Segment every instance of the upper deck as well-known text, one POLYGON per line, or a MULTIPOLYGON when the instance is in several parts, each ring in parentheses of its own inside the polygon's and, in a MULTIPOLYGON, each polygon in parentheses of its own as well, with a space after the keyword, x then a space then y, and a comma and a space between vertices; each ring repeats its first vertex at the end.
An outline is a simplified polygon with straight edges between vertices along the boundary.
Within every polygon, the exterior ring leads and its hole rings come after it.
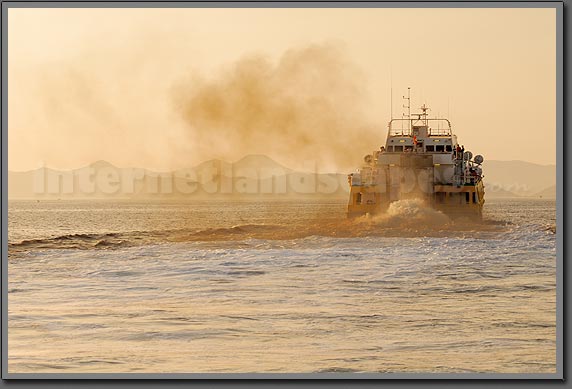
POLYGON ((427 118, 423 119, 403 119, 393 119, 389 122, 388 127, 389 129, 388 136, 412 136, 419 132, 421 129, 425 129, 425 136, 452 136, 451 124, 448 119, 442 119, 438 118, 432 119, 427 118))
POLYGON ((449 153, 453 152, 453 148, 457 145, 456 136, 452 134, 451 124, 448 119, 436 118, 428 118, 427 112, 428 108, 424 104, 421 108, 423 113, 410 115, 406 118, 398 119, 391 119, 388 125, 388 133, 384 152, 392 153, 411 152, 424 153, 449 153))

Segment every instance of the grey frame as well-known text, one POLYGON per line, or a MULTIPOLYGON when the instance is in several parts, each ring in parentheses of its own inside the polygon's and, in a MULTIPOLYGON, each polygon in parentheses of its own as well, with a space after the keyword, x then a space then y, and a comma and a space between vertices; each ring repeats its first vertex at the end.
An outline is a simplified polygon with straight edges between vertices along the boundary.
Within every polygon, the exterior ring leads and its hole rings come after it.
POLYGON ((2 379, 223 379, 227 380, 242 379, 355 379, 360 380, 383 379, 548 379, 564 380, 564 372, 563 310, 564 254, 564 136, 563 75, 564 3, 560 1, 512 2, 474 2, 470 1, 450 2, 342 2, 329 3, 309 2, 167 2, 152 1, 148 2, 56 2, 44 1, 30 2, 6 1, 2 4, 2 167, 2 251, 2 379), (441 373, 248 373, 113 373, 70 373, 8 373, 8 240, 7 236, 8 222, 7 175, 8 169, 8 89, 7 56, 8 12, 9 8, 39 8, 112 8, 116 7, 131 8, 380 8, 556 8, 556 116, 557 143, 556 148, 557 180, 557 217, 556 246, 557 250, 556 285, 556 373, 537 374, 441 373))

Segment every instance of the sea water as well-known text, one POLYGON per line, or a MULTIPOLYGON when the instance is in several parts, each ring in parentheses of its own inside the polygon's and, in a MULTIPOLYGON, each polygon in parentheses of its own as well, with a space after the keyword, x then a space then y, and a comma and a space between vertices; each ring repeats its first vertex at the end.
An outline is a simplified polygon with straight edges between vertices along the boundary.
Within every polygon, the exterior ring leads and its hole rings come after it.
POLYGON ((181 373, 218 372, 469 372, 542 373, 556 372, 556 279, 555 204, 554 200, 511 199, 487 200, 483 224, 451 219, 414 200, 395 203, 386 215, 346 220, 344 200, 292 200, 276 201, 264 200, 228 201, 113 201, 109 200, 9 201, 9 299, 8 360, 10 373, 41 372, 79 373, 98 372, 181 373))

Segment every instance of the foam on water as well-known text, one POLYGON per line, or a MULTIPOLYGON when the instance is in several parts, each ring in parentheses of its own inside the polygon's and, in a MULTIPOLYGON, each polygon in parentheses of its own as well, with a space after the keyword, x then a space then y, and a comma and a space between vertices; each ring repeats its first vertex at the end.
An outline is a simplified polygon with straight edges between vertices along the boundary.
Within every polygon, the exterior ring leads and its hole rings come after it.
POLYGON ((370 214, 354 219, 346 219, 344 211, 336 214, 311 214, 297 218, 292 213, 285 218, 272 214, 268 215, 267 223, 244 223, 227 226, 211 226, 211 220, 204 219, 206 227, 176 228, 177 222, 165 229, 153 229, 117 232, 77 233, 22 240, 8 243, 13 258, 21 253, 39 249, 58 249, 63 248, 87 250, 94 249, 113 249, 130 246, 166 242, 205 241, 242 241, 248 239, 286 240, 299 239, 311 236, 325 236, 343 238, 354 237, 381 236, 465 236, 468 232, 490 238, 491 234, 504 231, 507 223, 490 220, 479 222, 466 219, 451 219, 446 215, 430 207, 420 199, 400 200, 391 204, 386 213, 371 216, 370 214))
POLYGON ((372 216, 368 214, 357 219, 357 223, 367 223, 382 227, 400 228, 409 229, 413 227, 421 229, 425 228, 444 227, 452 223, 452 220, 446 215, 441 212, 430 207, 422 199, 408 199, 392 202, 389 206, 387 212, 372 216))

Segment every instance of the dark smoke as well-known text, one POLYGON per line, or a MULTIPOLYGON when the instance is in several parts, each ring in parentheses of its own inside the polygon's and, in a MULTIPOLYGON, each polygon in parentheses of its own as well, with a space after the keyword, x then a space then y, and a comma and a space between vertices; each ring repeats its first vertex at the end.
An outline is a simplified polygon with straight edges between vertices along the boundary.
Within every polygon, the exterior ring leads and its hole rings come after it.
POLYGON ((367 104, 365 79, 360 72, 343 54, 340 48, 330 45, 315 45, 307 47, 289 50, 275 63, 262 56, 245 57, 221 72, 217 77, 209 79, 194 77, 178 86, 174 94, 177 107, 189 127, 189 134, 193 150, 203 158, 222 158, 228 160, 235 160, 247 154, 265 154, 279 161, 296 164, 312 161, 317 162, 318 168, 343 171, 357 167, 365 153, 377 148, 383 141, 381 128, 374 126, 364 113, 367 104))

